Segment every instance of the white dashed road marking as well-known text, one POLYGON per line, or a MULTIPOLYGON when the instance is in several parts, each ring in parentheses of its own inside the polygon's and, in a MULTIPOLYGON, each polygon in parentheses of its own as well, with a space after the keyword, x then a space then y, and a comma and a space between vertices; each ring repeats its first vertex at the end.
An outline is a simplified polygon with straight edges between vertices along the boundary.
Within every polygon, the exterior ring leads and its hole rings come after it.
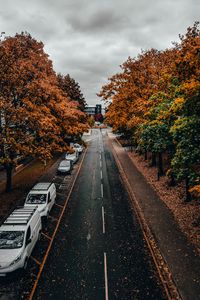
POLYGON ((87 236, 87 240, 88 242, 91 238, 91 236, 89 232, 87 236))
POLYGON ((104 208, 102 205, 102 216, 103 230, 103 234, 105 234, 105 215, 104 208))
POLYGON ((103 199, 103 183, 101 183, 101 196, 103 199))
POLYGON ((108 283, 107 268, 107 257, 105 251, 104 254, 104 270, 105 284, 105 299, 108 300, 108 283))

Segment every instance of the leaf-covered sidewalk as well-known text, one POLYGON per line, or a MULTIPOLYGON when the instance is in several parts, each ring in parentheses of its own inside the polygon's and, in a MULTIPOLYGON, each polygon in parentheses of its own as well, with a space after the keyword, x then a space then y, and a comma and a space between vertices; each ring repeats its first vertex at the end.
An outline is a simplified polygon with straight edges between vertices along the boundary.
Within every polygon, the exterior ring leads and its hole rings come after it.
POLYGON ((184 203, 183 198, 184 200, 184 187, 181 185, 174 187, 170 187, 167 182, 167 178, 165 176, 161 177, 159 181, 157 179, 157 171, 156 167, 149 167, 148 162, 143 159, 143 157, 134 152, 128 152, 129 157, 131 158, 134 164, 137 168, 156 191, 160 198, 167 206, 172 212, 176 220, 182 231, 186 234, 188 238, 196 247, 198 252, 200 253, 200 204, 198 200, 194 200, 189 203, 184 203))
POLYGON ((199 256, 193 245, 189 241, 181 230, 172 212, 161 199, 158 194, 142 173, 138 169, 129 155, 117 142, 115 138, 112 134, 109 134, 112 143, 117 156, 130 187, 135 195, 138 204, 160 250, 164 259, 166 262, 181 296, 183 300, 199 299, 200 293, 200 284, 199 280, 200 276, 200 263, 199 256))

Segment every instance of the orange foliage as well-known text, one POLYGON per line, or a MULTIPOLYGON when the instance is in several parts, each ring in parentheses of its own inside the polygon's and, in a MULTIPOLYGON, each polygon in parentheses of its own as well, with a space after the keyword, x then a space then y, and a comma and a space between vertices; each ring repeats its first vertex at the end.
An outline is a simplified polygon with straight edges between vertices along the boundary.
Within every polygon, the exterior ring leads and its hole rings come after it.
POLYGON ((111 101, 106 117, 107 117, 107 122, 111 124, 115 130, 119 130, 121 128, 134 131, 139 125, 145 122, 145 116, 151 106, 157 102, 148 101, 152 95, 158 93, 161 89, 164 93, 167 89, 167 83, 165 79, 169 77, 168 73, 173 63, 177 52, 176 49, 170 50, 166 50, 166 52, 162 52, 152 49, 142 53, 135 59, 128 58, 128 59, 121 67, 123 72, 115 75, 109 79, 110 82, 103 87, 99 95, 105 101, 111 101))
POLYGON ((69 148, 67 138, 80 135, 86 130, 86 125, 81 122, 84 113, 79 110, 77 101, 71 101, 63 91, 58 87, 57 76, 53 69, 52 64, 44 50, 44 46, 42 42, 38 42, 26 33, 18 34, 14 37, 8 37, 1 41, 0 54, 0 80, 1 84, 0 93, 0 136, 1 140, 0 151, 0 159, 1 163, 12 165, 17 154, 22 156, 33 155, 45 160, 51 157, 54 152, 62 152, 69 148))

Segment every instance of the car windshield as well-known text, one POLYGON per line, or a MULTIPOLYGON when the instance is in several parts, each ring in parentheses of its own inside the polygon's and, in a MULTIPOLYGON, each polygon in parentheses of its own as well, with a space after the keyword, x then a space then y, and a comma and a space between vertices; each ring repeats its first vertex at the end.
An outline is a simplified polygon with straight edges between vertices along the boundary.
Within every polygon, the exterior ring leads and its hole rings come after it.
POLYGON ((23 245, 24 235, 24 231, 0 231, 0 249, 12 249, 21 248, 23 245))
POLYGON ((60 167, 65 167, 68 166, 66 167, 70 166, 70 161, 64 160, 66 161, 62 161, 60 164, 60 167))
POLYGON ((74 157, 75 155, 75 151, 74 153, 68 154, 67 153, 67 157, 74 157))
POLYGON ((27 199, 26 202, 26 203, 31 204, 45 204, 46 202, 47 195, 45 194, 29 194, 27 199))

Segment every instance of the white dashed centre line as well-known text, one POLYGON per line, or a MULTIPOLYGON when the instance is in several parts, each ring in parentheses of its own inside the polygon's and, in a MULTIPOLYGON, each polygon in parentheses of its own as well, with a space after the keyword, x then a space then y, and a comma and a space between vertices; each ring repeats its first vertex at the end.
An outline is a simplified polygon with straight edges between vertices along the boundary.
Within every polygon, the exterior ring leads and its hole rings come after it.
POLYGON ((101 183, 101 196, 103 199, 103 183, 101 183))
POLYGON ((100 168, 102 168, 102 161, 100 159, 100 168))
POLYGON ((108 283, 107 268, 107 259, 105 251, 104 254, 104 270, 105 284, 105 299, 108 300, 108 283))
POLYGON ((105 215, 104 208, 102 205, 102 216, 103 230, 103 234, 105 234, 105 215))
POLYGON ((101 181, 103 178, 103 174, 101 169, 100 173, 101 175, 101 181))

